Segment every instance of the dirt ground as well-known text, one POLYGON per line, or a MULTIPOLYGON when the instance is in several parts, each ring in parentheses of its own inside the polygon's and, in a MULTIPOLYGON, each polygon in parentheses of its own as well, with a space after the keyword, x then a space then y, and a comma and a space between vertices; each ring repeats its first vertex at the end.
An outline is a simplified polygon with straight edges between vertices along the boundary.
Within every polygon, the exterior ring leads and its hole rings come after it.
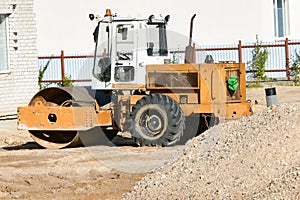
MULTIPOLYGON (((97 146, 61 149, 57 150, 40 148, 30 137, 28 132, 16 130, 16 120, 0 121, 0 199, 119 199, 122 194, 132 189, 136 182, 149 173, 155 168, 161 166, 180 151, 185 146, 181 145, 169 148, 149 147, 134 147, 132 141, 128 140, 116 146, 97 146)), ((276 86, 279 103, 296 102, 300 102, 300 87, 290 87, 276 86)), ((264 108, 266 104, 264 88, 247 89, 247 98, 258 103, 253 107, 254 113, 264 108)))

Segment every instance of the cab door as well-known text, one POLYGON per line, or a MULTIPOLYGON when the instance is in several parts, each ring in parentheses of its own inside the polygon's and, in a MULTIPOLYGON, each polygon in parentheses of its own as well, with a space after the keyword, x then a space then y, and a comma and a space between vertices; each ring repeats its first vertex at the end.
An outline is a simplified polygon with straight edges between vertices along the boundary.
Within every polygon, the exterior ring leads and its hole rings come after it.
POLYGON ((135 31, 135 24, 132 22, 127 22, 119 23, 119 22, 115 24, 115 38, 113 38, 113 47, 112 52, 113 50, 112 57, 112 77, 114 77, 114 80, 111 80, 116 84, 124 84, 134 82, 136 74, 135 73, 137 53, 135 49, 136 40, 135 31))

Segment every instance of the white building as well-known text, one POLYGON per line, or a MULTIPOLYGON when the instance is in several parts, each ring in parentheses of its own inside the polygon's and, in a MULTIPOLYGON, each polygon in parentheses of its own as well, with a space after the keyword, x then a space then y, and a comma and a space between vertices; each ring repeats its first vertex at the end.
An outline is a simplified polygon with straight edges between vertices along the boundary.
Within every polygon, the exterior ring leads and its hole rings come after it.
POLYGON ((35 16, 33 12, 33 0, 1 0, 0 3, 0 118, 4 117, 8 117, 17 113, 17 107, 23 105, 27 105, 32 96, 37 92, 38 88, 37 79, 38 81, 37 53, 36 40, 37 38, 35 20, 35 16))
MULTIPOLYGON (((194 39, 198 45, 217 44, 237 44, 238 40, 242 40, 244 42, 254 42, 256 39, 256 35, 258 35, 260 40, 267 41, 278 41, 286 39, 284 38, 295 39, 300 39, 300 11, 299 13, 300 4, 300 0, 228 0, 224 1, 220 0, 215 0, 205 1, 202 0, 198 1, 193 1, 194 9, 190 8, 182 11, 187 17, 182 17, 179 23, 172 21, 172 29, 174 26, 174 30, 180 31, 180 29, 176 28, 176 23, 187 24, 188 17, 192 17, 192 13, 196 13, 197 15, 194 22, 194 39)), ((184 28, 188 28, 188 26, 184 24, 184 28)))
MULTIPOLYGON (((224 44, 237 43, 239 39, 245 42, 254 42, 257 34, 261 40, 266 41, 282 40, 286 37, 293 39, 300 38, 300 14, 298 11, 300 4, 300 0, 191 0, 180 1, 166 0, 156 0, 146 1, 130 0, 124 1, 118 0, 114 1, 108 0, 91 0, 87 1, 83 0, 74 1, 70 0, 45 0, 41 1, 35 1, 35 10, 37 14, 38 36, 38 48, 40 54, 56 54, 63 50, 67 53, 72 53, 89 52, 93 51, 93 42, 91 34, 95 25, 87 17, 89 13, 104 15, 105 9, 110 8, 112 12, 124 17, 144 17, 146 18, 152 14, 159 15, 170 15, 171 19, 169 25, 169 29, 186 37, 189 37, 189 26, 190 19, 195 12, 197 15, 194 22, 194 39, 198 45, 209 44, 224 44), (55 9, 55 16, 53 12, 55 9)), ((177 48, 177 39, 172 46, 177 48)), ((185 46, 187 42, 185 39, 185 46)))

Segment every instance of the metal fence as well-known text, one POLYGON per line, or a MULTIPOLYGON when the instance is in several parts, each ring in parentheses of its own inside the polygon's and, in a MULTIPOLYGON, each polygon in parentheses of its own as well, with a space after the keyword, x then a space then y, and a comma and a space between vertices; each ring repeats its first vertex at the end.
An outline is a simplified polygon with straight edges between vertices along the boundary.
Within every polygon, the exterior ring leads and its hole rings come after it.
MULTIPOLYGON (((53 83, 62 83, 64 78, 67 77, 78 85, 90 85, 93 63, 93 54, 65 55, 63 50, 60 55, 44 56, 39 56, 39 68, 43 67, 50 58, 51 60, 49 65, 44 75, 42 82, 53 83)), ((284 79, 289 80, 291 79, 290 72, 290 68, 291 64, 295 58, 295 52, 300 52, 300 41, 291 41, 287 38, 286 40, 272 43, 262 43, 262 46, 267 48, 269 54, 266 69, 266 75, 270 78, 284 79)), ((253 73, 250 68, 250 62, 252 58, 252 52, 255 47, 255 43, 243 43, 240 41, 234 45, 202 46, 196 48, 195 53, 197 63, 204 63, 206 55, 212 55, 215 63, 222 61, 245 62, 247 67, 247 77, 248 79, 252 77, 253 73)), ((182 50, 171 51, 170 59, 177 63, 184 63, 184 51, 182 50)))

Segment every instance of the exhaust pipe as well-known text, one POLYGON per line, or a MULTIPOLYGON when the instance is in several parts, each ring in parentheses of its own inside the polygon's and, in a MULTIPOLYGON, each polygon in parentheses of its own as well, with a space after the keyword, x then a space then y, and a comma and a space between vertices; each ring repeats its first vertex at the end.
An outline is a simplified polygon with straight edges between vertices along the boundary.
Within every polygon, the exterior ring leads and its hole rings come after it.
POLYGON ((186 47, 185 52, 185 63, 193 63, 195 62, 194 57, 194 52, 195 50, 193 46, 192 45, 192 41, 193 27, 193 23, 194 19, 196 16, 196 14, 194 14, 191 19, 190 26, 190 30, 189 45, 186 47))

